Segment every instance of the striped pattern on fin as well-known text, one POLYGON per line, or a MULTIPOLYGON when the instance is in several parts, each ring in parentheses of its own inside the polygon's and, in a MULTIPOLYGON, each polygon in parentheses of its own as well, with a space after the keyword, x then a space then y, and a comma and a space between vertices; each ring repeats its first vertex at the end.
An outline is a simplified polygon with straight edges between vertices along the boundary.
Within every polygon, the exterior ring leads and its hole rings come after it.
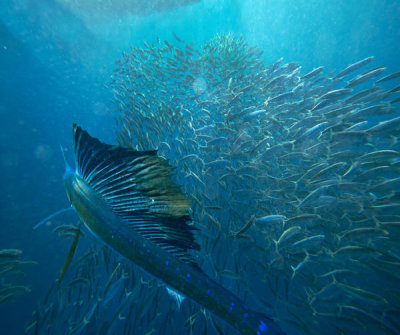
POLYGON ((173 169, 167 161, 157 156, 155 151, 136 151, 132 149, 102 143, 97 139, 92 137, 78 125, 73 124, 73 134, 76 165, 77 174, 90 186, 95 190, 121 219, 131 228, 182 260, 197 267, 188 250, 198 250, 199 246, 194 239, 194 231, 198 229, 189 224, 191 220, 189 214, 190 203, 177 185, 172 182, 171 173, 173 169))

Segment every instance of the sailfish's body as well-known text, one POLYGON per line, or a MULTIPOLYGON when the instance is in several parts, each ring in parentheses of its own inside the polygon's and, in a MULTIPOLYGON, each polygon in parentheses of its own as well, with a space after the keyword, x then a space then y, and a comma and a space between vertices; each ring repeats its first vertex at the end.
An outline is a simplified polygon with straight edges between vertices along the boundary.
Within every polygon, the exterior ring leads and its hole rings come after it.
POLYGON ((233 326, 243 334, 283 334, 275 322, 263 314, 251 311, 240 299, 207 276, 195 263, 188 250, 200 247, 194 240, 194 226, 190 225, 189 202, 170 178, 171 168, 166 161, 157 156, 155 151, 140 151, 104 144, 92 137, 75 124, 73 128, 76 163, 76 172, 68 167, 64 177, 65 187, 71 204, 87 227, 98 237, 115 250, 155 277, 185 296, 190 298, 233 326))

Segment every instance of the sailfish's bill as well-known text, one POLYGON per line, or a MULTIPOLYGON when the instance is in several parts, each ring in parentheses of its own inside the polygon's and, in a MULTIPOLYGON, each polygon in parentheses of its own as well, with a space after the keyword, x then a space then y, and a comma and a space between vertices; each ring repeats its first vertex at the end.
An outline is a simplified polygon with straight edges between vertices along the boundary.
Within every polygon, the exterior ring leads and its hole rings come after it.
POLYGON ((108 245, 146 271, 164 282, 168 286, 195 301, 237 329, 243 334, 283 334, 277 324, 266 315, 252 311, 240 299, 207 276, 196 264, 192 250, 199 250, 199 245, 195 242, 194 233, 196 229, 193 225, 189 214, 190 202, 171 179, 172 167, 163 159, 157 156, 156 151, 137 151, 127 148, 105 144, 92 137, 79 126, 73 124, 73 134, 76 170, 67 167, 64 177, 64 184, 71 204, 90 231, 108 245))

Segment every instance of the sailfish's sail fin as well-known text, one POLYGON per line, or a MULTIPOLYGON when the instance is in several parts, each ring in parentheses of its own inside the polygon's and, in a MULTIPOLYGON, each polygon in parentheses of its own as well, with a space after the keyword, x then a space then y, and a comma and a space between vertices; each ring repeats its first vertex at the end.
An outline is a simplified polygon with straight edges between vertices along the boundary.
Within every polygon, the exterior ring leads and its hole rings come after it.
POLYGON ((172 167, 163 159, 157 156, 155 151, 137 151, 127 148, 105 144, 92 137, 78 125, 74 124, 73 129, 74 146, 77 172, 86 183, 95 190, 121 219, 128 226, 182 260, 196 266, 192 256, 187 251, 191 249, 198 250, 199 246, 195 241, 193 232, 196 228, 189 224, 191 220, 189 214, 190 203, 176 184, 172 183, 171 176, 172 167))

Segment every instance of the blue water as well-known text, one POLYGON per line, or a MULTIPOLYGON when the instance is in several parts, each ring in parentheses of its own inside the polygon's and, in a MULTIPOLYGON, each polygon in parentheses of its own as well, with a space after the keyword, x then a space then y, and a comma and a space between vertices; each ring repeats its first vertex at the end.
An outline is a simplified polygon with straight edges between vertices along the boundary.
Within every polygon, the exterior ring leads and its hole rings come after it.
MULTIPOLYGON (((0 206, 0 248, 17 248, 23 250, 23 258, 38 261, 38 265, 26 269, 26 277, 20 281, 31 286, 31 292, 18 298, 12 303, 0 304, 0 334, 20 334, 30 321, 33 309, 56 278, 71 242, 55 237, 50 228, 33 231, 32 227, 47 215, 68 205, 62 181, 64 163, 59 149, 60 145, 67 149, 67 158, 72 159, 71 123, 76 122, 107 143, 115 143, 112 116, 106 112, 111 108, 111 93, 105 86, 115 66, 114 61, 131 46, 141 46, 143 42, 154 43, 157 35, 162 40, 173 40, 172 31, 185 41, 200 45, 220 33, 242 34, 249 44, 257 46, 264 51, 264 60, 268 65, 283 56, 285 62, 299 62, 303 73, 322 65, 328 70, 339 70, 356 61, 374 55, 376 65, 386 65, 389 73, 400 70, 400 5, 398 1, 370 0, 365 1, 349 0, 328 1, 288 0, 262 0, 250 1, 206 0, 160 12, 147 12, 135 15, 122 10, 81 12, 68 6, 68 1, 57 0, 2 0, 0 4, 0 144, 1 199, 0 206)), ((74 224, 77 219, 73 213, 66 213, 63 220, 74 224)))

